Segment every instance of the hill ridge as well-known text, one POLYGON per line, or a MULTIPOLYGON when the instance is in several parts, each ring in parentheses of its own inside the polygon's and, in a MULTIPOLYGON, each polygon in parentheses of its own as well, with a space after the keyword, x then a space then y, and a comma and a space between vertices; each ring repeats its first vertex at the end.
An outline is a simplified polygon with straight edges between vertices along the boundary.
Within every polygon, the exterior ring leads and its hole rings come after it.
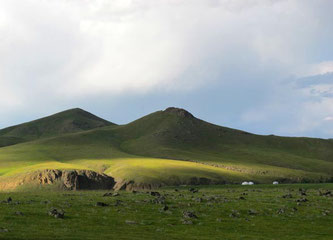
POLYGON ((12 126, 5 128, 0 130, 0 147, 6 146, 38 139, 42 138, 49 137, 57 136, 62 134, 78 132, 111 125, 115 125, 115 124, 103 119, 96 116, 80 108, 74 108, 63 111, 44 117, 35 120, 12 126))

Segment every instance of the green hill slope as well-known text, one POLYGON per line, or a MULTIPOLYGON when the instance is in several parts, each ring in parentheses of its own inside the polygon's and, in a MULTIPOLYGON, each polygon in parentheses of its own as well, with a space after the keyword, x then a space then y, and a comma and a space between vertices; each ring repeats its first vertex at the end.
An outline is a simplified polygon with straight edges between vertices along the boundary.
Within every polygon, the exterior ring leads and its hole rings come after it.
POLYGON ((75 133, 60 135, 59 129, 54 129, 48 137, 43 138, 20 144, 0 148, 0 188, 2 182, 14 181, 18 176, 44 169, 87 169, 105 173, 115 178, 117 182, 117 187, 136 188, 147 188, 166 185, 210 183, 239 183, 243 181, 250 180, 260 183, 268 183, 274 180, 289 182, 309 182, 332 181, 333 173, 333 140, 306 138, 297 138, 255 135, 246 132, 214 125, 198 119, 183 109, 169 108, 164 111, 158 111, 125 125, 112 125, 75 133))
POLYGON ((90 129, 112 125, 115 125, 109 122, 79 108, 78 108, 65 111, 40 119, 26 123, 11 127, 0 130, 0 147, 11 145, 18 143, 25 142, 37 139, 51 137, 56 136, 67 133, 72 133, 90 129))

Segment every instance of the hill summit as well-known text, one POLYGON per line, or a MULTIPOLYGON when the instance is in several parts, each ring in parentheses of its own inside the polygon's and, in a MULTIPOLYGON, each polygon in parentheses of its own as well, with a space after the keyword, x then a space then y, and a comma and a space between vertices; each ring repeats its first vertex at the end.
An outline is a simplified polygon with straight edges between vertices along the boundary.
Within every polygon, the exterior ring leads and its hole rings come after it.
POLYGON ((163 111, 167 113, 172 113, 177 115, 177 116, 189 118, 194 118, 194 116, 190 113, 184 109, 180 108, 172 107, 170 107, 163 111))
POLYGON ((33 140, 44 138, 57 136, 62 134, 79 132, 82 131, 111 125, 115 125, 114 124, 96 116, 79 108, 75 108, 60 112, 53 115, 29 122, 22 124, 10 127, 0 130, 0 147, 33 140))

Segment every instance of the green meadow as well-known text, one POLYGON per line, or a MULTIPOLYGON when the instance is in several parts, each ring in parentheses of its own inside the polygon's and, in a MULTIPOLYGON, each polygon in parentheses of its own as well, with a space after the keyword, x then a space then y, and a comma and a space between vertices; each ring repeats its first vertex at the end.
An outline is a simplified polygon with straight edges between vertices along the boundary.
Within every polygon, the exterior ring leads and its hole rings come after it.
POLYGON ((297 138, 258 135, 211 124, 196 118, 182 109, 170 108, 164 111, 158 111, 125 125, 117 125, 97 117, 80 109, 73 109, 31 122, 0 130, 0 239, 227 239, 333 239, 333 184, 333 150, 333 141, 325 139, 297 138), (87 180, 56 178, 52 170, 63 171, 64 176, 72 171, 84 170, 99 174, 93 180, 106 176, 115 180, 114 189, 68 191, 65 187, 65 180, 73 186, 87 180), (254 186, 241 186, 242 181, 254 181, 254 186), (272 181, 279 181, 280 185, 272 185, 272 181))
POLYGON ((132 239, 277 239, 333 239, 333 195, 326 193, 333 190, 333 184, 302 184, 266 185, 261 184, 252 186, 229 185, 172 187, 158 189, 159 197, 155 192, 145 191, 132 192, 120 191, 112 196, 103 196, 107 191, 55 191, 46 187, 39 190, 29 190, 7 193, 0 193, 0 239, 132 239), (48 214, 52 208, 65 213, 63 218, 57 218, 48 214), (10 196, 11 202, 7 201, 10 196), (98 202, 106 205, 101 206, 98 202))

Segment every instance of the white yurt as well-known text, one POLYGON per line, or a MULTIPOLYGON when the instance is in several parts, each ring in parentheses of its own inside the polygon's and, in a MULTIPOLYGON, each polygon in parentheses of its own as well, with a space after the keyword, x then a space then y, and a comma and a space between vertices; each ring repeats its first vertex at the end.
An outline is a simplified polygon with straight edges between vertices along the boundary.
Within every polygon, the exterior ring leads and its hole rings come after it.
POLYGON ((250 182, 252 181, 248 182, 248 185, 254 185, 254 182, 250 182))
POLYGON ((249 185, 249 183, 247 182, 242 182, 242 185, 249 185))
POLYGON ((273 181, 273 185, 276 185, 280 183, 277 181, 273 181))

